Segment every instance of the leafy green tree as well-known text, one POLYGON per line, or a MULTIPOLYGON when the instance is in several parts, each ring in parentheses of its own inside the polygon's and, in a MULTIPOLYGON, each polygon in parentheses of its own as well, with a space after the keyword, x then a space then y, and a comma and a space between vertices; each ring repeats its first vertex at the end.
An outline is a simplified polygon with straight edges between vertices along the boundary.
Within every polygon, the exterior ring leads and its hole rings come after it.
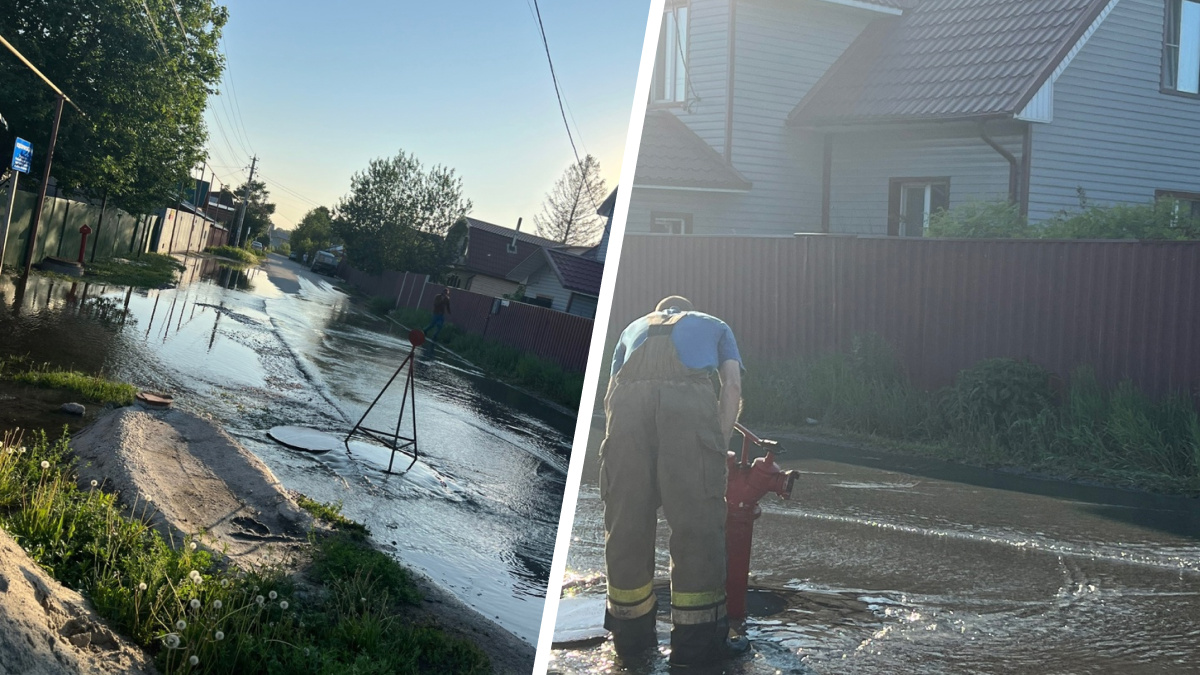
POLYGON ((599 163, 593 156, 587 155, 580 163, 571 165, 557 182, 551 192, 547 194, 542 213, 536 216, 534 220, 539 236, 568 245, 591 245, 599 242, 606 220, 597 214, 597 209, 607 196, 607 189, 601 176, 599 163))
POLYGON ((1035 231, 1021 213, 1017 204, 1006 201, 976 201, 967 202, 946 210, 939 210, 930 215, 929 221, 928 236, 943 238, 1028 238, 1037 236, 1035 231))
MULTIPOLYGON (((237 189, 236 193, 239 197, 246 199, 244 220, 242 226, 242 242, 248 242, 259 238, 269 233, 271 226, 271 215, 276 211, 276 205, 268 201, 269 195, 265 183, 257 180, 244 184, 237 189)), ((233 224, 236 233, 236 219, 233 224)))
POLYGON ((1122 204, 1099 206, 1088 206, 1086 200, 1081 196, 1081 210, 1077 212, 1063 212, 1045 222, 1041 237, 1056 239, 1121 239, 1166 240, 1200 239, 1200 220, 1190 212, 1190 204, 1166 197, 1144 204, 1122 204))
POLYGON ((298 225, 292 232, 289 239, 290 249, 302 255, 306 254, 311 258, 316 251, 328 248, 336 243, 336 238, 333 232, 333 221, 331 212, 327 207, 321 206, 311 210, 303 217, 298 225))
MULTIPOLYGON (((63 189, 80 189, 95 195, 107 190, 112 202, 134 213, 145 212, 175 200, 180 183, 189 181, 189 170, 203 159, 207 135, 202 115, 209 95, 216 93, 224 64, 218 42, 228 11, 213 0, 148 0, 138 3, 124 0, 6 0, 0 15, 0 33, 72 99, 86 116, 65 105, 53 165, 53 175, 63 189)), ((34 177, 42 176, 57 96, 7 50, 0 54, 0 98, 10 131, 0 130, 0 142, 8 149, 17 135, 34 142, 34 177)))
POLYGON ((345 243, 347 255, 357 269, 376 274, 389 270, 439 274, 453 258, 455 248, 447 243, 452 226, 459 222, 472 207, 471 201, 463 196, 461 178, 456 176, 454 170, 437 165, 427 171, 416 157, 401 150, 395 157, 371 160, 366 170, 354 174, 351 179, 351 192, 339 202, 333 222, 334 233, 345 243))

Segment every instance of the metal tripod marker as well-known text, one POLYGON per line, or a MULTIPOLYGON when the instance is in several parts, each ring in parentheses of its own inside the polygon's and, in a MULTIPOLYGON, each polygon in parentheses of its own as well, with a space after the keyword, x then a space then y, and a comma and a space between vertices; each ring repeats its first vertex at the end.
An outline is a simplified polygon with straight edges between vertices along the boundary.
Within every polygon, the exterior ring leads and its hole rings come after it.
POLYGON ((392 469, 396 452, 411 455, 412 461, 401 474, 407 472, 417 461, 418 451, 415 416, 415 379, 414 374, 415 350, 425 342, 425 335, 420 329, 412 329, 409 334, 411 350, 365 412, 362 417, 343 440, 349 454, 350 450, 349 441, 357 434, 373 439, 392 451, 387 473, 393 473, 392 469), (407 368, 401 405, 394 432, 381 431, 363 426, 364 422, 372 410, 399 375, 407 368), (406 405, 411 411, 412 437, 401 436, 400 432, 406 405), (411 447, 411 453, 406 451, 411 447))

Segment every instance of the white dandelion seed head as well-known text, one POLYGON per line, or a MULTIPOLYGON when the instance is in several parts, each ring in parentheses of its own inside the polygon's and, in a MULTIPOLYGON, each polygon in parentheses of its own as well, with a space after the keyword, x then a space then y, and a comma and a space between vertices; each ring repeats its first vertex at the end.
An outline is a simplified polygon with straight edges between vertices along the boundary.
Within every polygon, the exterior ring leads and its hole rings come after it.
POLYGON ((224 639, 225 636, 223 632, 219 630, 215 632, 214 637, 216 641, 220 641, 224 639))
POLYGON ((189 605, 193 610, 197 610, 201 607, 201 602, 197 599, 194 598, 190 600, 189 605))
POLYGON ((44 460, 40 463, 41 467, 44 470, 49 468, 50 464, 48 461, 44 460))
POLYGON ((257 593, 259 590, 259 586, 255 585, 251 591, 257 593))
POLYGON ((97 488, 98 484, 97 480, 92 479, 94 480, 89 481, 92 488, 97 488))
POLYGON ((187 622, 183 619, 179 619, 175 624, 175 627, 179 630, 185 630, 187 626, 187 622))
POLYGON ((223 604, 221 600, 214 600, 213 605, 215 609, 219 610, 222 608, 223 604))
POLYGON ((227 588, 229 584, 229 580, 227 579, 222 579, 220 583, 221 587, 223 588, 227 588))
POLYGON ((164 638, 164 643, 166 647, 170 649, 174 649, 179 647, 180 641, 179 636, 173 633, 169 633, 164 638))
POLYGON ((275 600, 278 596, 277 592, 273 590, 269 592, 268 596, 270 600, 275 600))
POLYGON ((196 570, 192 570, 191 572, 190 570, 188 577, 194 580, 200 577, 200 573, 196 570))
POLYGON ((138 588, 141 591, 146 591, 148 587, 146 583, 142 582, 143 583, 139 583, 138 588))
POLYGON ((195 542, 191 542, 190 544, 190 548, 193 552, 197 549, 197 543, 195 542))
POLYGON ((280 602, 280 606, 282 610, 287 610, 289 606, 289 602, 285 600, 280 602))
POLYGON ((189 664, 194 667, 198 665, 199 661, 198 656, 194 655, 193 655, 189 657, 189 664))
POLYGON ((263 604, 265 599, 262 595, 258 595, 257 597, 256 595, 255 602, 260 605, 262 605, 263 604))

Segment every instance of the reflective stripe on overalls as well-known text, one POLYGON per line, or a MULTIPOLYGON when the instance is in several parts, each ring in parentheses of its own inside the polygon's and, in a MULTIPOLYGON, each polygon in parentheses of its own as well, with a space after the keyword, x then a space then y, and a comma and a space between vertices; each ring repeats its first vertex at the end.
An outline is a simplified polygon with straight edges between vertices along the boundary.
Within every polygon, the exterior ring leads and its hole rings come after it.
POLYGON ((601 494, 605 504, 606 548, 609 619, 629 621, 643 617, 657 607, 652 590, 657 511, 660 504, 671 529, 672 615, 675 625, 711 624, 725 617, 724 594, 725 453, 721 443, 717 401, 708 371, 689 369, 681 362, 671 336, 677 322, 687 314, 654 314, 648 317, 650 324, 646 340, 630 353, 616 375, 606 401, 608 428, 601 450, 601 494))

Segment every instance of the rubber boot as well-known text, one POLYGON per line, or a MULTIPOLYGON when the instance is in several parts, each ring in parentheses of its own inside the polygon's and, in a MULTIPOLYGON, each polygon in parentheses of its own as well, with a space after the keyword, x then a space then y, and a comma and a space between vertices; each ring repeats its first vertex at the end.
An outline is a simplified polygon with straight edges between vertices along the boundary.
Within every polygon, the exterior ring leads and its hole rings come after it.
POLYGON ((646 659, 655 653, 658 643, 656 629, 657 599, 655 605, 646 615, 633 619, 620 619, 606 612, 604 626, 612 635, 614 647, 619 659, 626 663, 646 659))
POLYGON ((750 641, 742 636, 731 636, 727 619, 722 619, 716 622, 692 625, 674 626, 671 635, 671 651, 669 662, 672 669, 711 668, 719 663, 746 653, 750 650, 750 641))

